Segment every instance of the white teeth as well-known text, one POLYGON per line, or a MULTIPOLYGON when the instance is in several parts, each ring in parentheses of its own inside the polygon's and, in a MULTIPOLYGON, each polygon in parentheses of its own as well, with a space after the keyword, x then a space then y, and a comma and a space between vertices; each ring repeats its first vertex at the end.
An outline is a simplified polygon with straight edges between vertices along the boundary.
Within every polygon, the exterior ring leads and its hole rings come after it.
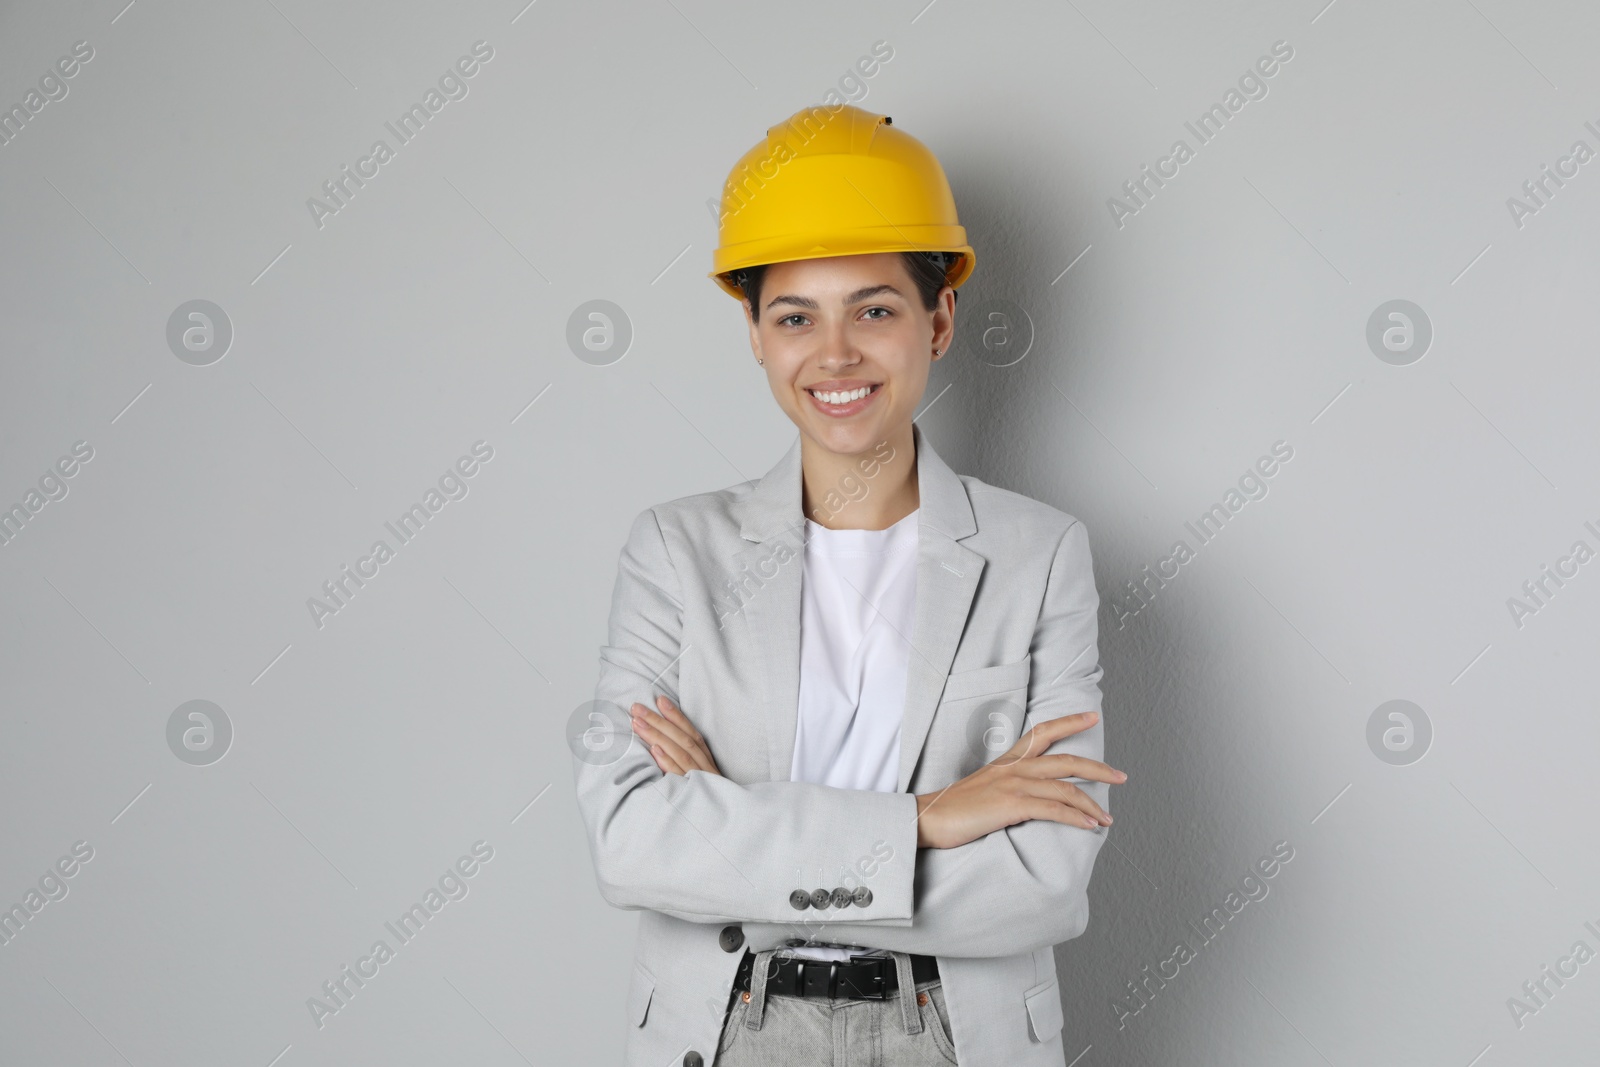
POLYGON ((842 391, 820 392, 811 389, 812 394, 825 403, 834 404, 845 404, 864 397, 871 392, 871 387, 861 387, 855 390, 840 392, 842 391))

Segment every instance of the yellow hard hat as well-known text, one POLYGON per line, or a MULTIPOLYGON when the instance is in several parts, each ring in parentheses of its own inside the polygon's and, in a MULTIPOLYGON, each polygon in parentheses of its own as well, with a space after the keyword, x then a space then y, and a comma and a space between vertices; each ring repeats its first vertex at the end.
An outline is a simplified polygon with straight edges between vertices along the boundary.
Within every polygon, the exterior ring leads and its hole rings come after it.
POLYGON ((727 276, 741 268, 822 257, 889 252, 947 252, 946 275, 949 286, 959 287, 975 268, 975 254, 959 221, 953 196, 938 160, 922 142, 892 126, 892 119, 846 104, 809 106, 768 131, 766 139, 748 151, 731 170, 722 195, 719 218, 719 247, 714 251, 711 277, 725 292, 742 299, 738 285, 727 276))

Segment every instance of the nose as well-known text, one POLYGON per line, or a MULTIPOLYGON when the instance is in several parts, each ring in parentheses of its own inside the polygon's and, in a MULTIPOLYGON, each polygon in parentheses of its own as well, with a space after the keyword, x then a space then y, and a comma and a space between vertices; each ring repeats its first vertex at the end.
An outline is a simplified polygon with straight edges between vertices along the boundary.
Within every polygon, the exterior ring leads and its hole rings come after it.
POLYGON ((861 362, 861 354, 854 345, 848 330, 848 323, 837 323, 823 333, 818 358, 819 367, 831 374, 856 365, 861 362))

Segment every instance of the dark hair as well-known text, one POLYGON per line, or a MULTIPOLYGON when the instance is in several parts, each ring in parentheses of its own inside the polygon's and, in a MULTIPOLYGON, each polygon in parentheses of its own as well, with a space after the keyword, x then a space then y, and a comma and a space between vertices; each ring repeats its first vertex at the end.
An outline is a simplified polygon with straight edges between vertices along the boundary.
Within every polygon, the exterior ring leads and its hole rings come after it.
MULTIPOLYGON (((947 284, 947 270, 959 257, 958 253, 936 252, 901 252, 902 260, 915 286, 924 309, 930 311, 936 309, 938 294, 947 284)), ((750 303, 752 320, 759 322, 759 304, 761 290, 768 265, 758 265, 731 272, 726 277, 741 290, 750 303)))

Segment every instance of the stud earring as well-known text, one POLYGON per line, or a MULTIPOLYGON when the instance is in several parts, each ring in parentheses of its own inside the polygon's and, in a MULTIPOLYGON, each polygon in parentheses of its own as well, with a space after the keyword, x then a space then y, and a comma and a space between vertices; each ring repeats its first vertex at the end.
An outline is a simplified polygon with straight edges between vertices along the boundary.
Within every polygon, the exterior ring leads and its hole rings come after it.
POLYGON ((941 350, 936 347, 933 351, 934 356, 937 357, 941 355, 941 350))
POLYGON ((764 365, 764 360, 758 357, 757 361, 759 366, 760 365, 764 365))

